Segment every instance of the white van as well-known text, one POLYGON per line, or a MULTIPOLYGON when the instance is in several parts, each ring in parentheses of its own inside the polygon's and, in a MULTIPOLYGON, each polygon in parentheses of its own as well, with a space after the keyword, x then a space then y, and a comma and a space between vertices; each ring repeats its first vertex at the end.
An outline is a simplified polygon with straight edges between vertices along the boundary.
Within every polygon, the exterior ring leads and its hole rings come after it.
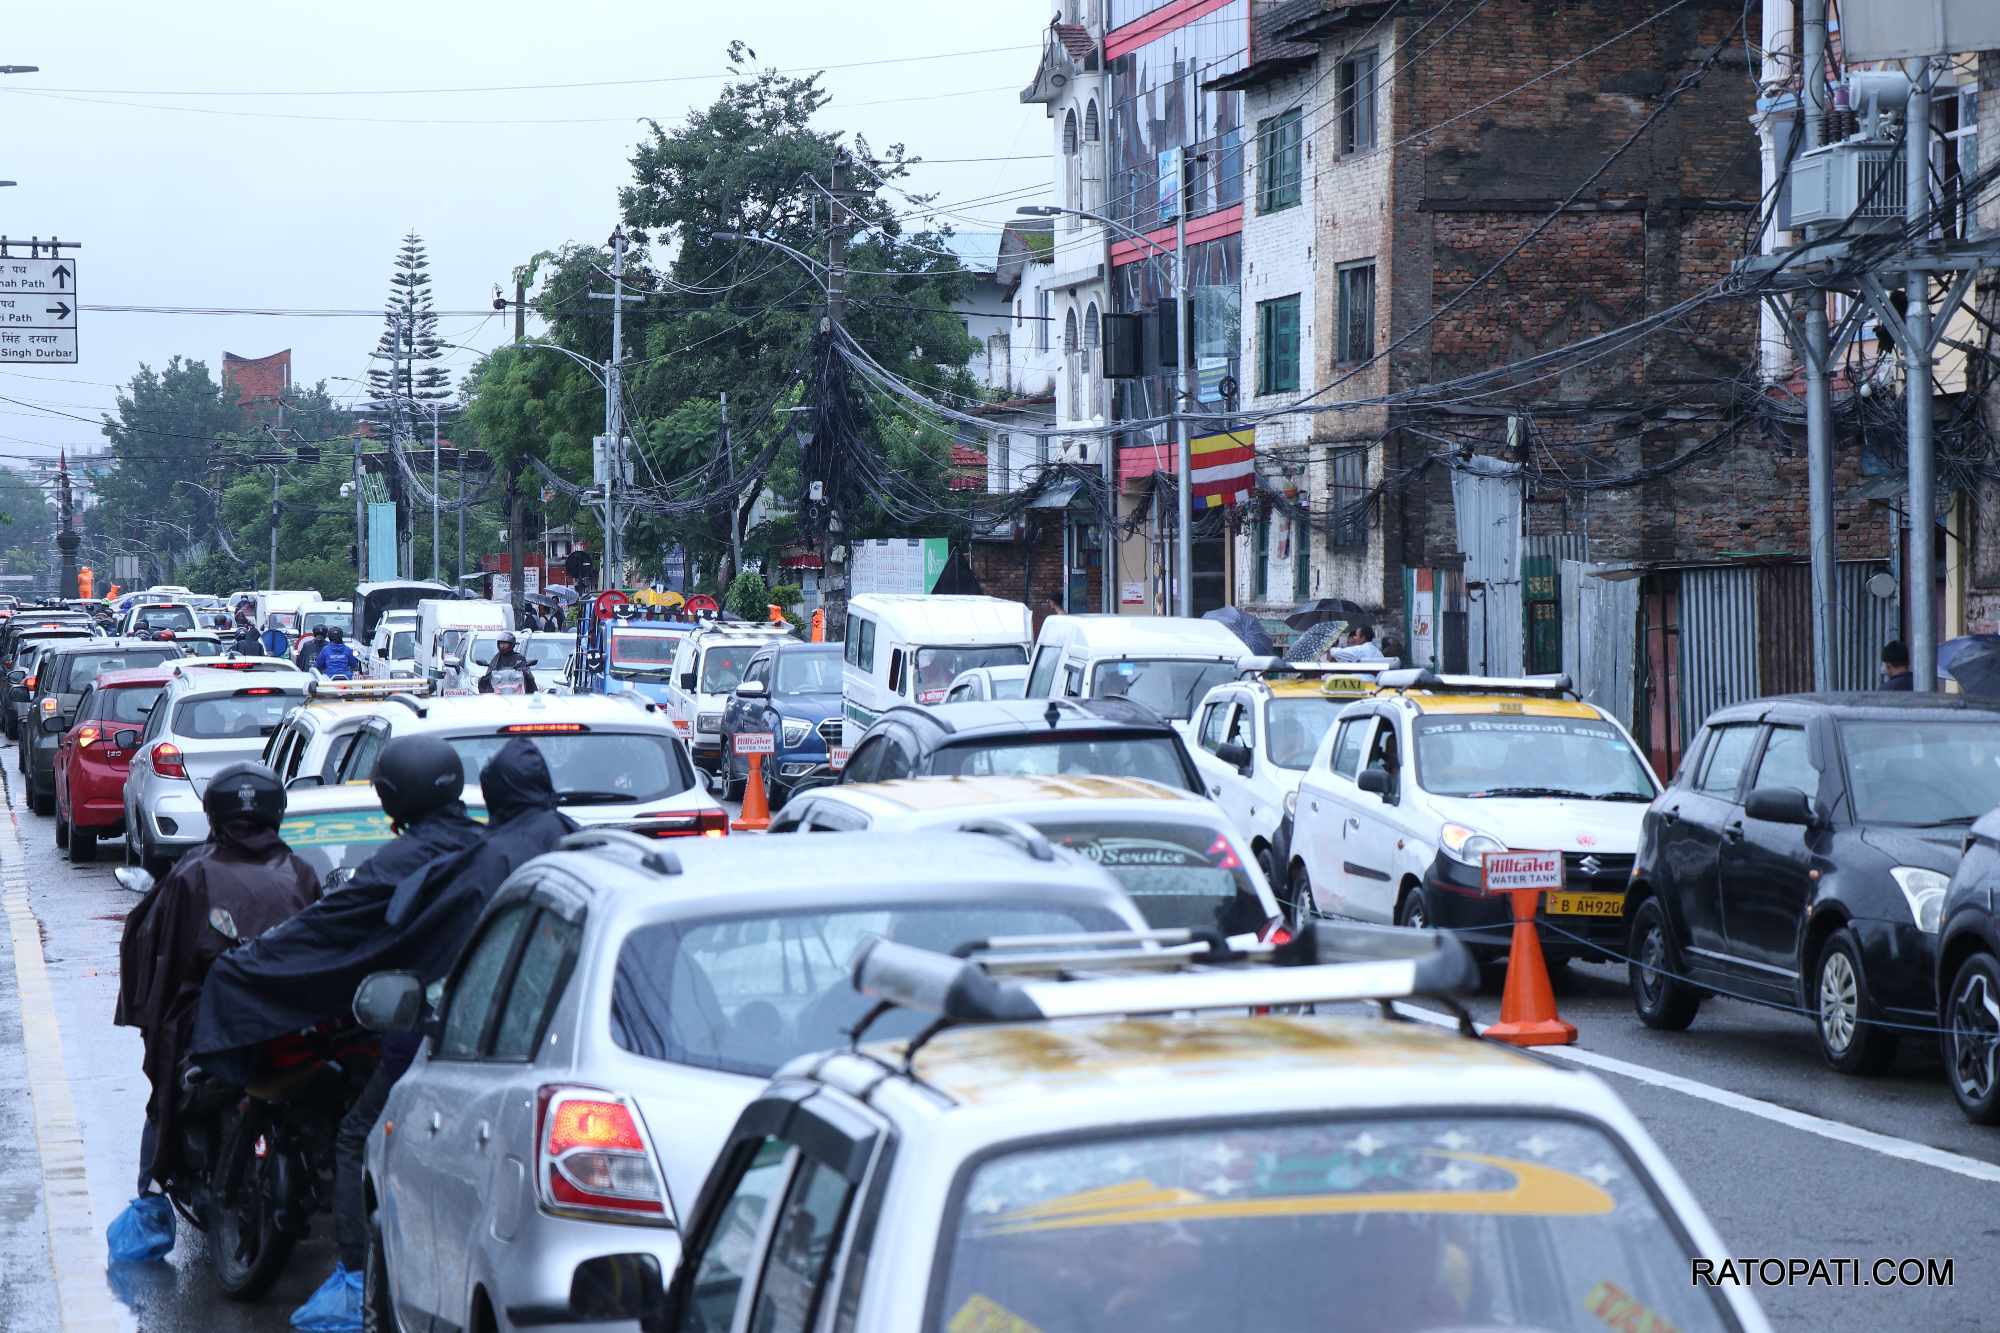
POLYGON ((758 650, 775 639, 792 637, 789 625, 763 624, 752 622, 720 622, 687 635, 677 645, 662 707, 678 733, 689 742, 698 769, 721 771, 721 716, 752 657, 758 650))
POLYGON ((362 670, 368 677, 415 676, 417 672, 415 661, 416 643, 419 626, 417 612, 397 610, 384 613, 376 622, 374 636, 364 650, 359 650, 362 670))
POLYGON ((297 647, 297 639, 302 631, 302 617, 306 607, 323 601, 322 595, 315 590, 273 590, 254 593, 253 622, 260 633, 274 625, 285 633, 293 650, 297 647))
POLYGON ((338 626, 349 639, 353 638, 355 629, 352 600, 333 600, 329 601, 316 601, 305 606, 301 614, 301 633, 309 634, 316 628, 323 626, 330 629, 338 626))
POLYGON ((1035 644, 1025 697, 1128 697, 1175 721, 1186 722, 1211 688, 1235 678, 1248 649, 1237 635, 1217 621, 1196 618, 1108 615, 1047 616, 1035 644))
POLYGON ((463 635, 453 635, 452 631, 514 629, 515 618, 513 605, 497 601, 437 598, 420 600, 417 605, 418 629, 414 658, 417 673, 441 687, 463 651, 463 635))
POLYGON ((844 740, 853 746, 884 711, 901 702, 942 703, 953 681, 963 672, 978 667, 1021 665, 1027 661, 1027 649, 1033 635, 1031 611, 1022 603, 994 597, 965 595, 864 594, 850 598, 847 615, 843 699, 844 740))

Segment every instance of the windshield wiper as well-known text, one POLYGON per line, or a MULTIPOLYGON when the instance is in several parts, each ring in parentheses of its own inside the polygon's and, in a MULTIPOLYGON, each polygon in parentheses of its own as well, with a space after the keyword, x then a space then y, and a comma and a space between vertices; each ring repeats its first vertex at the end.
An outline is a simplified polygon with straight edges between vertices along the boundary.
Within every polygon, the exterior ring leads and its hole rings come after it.
POLYGON ((1969 825, 1976 821, 1979 816, 1975 814, 1964 814, 1966 815, 1948 817, 1932 821, 1917 823, 1909 826, 1916 828, 1938 828, 1969 825))
POLYGON ((1650 803, 1653 797, 1644 793, 1631 791, 1618 791, 1598 795, 1592 799, 1607 801, 1616 801, 1650 803))
POLYGON ((1507 797, 1521 797, 1594 799, 1587 793, 1566 789, 1547 787, 1518 786, 1514 787, 1498 787, 1466 794, 1474 798, 1507 797))
POLYGON ((639 798, 626 792, 587 790, 576 790, 560 793, 557 798, 558 805, 630 803, 636 802, 639 798))

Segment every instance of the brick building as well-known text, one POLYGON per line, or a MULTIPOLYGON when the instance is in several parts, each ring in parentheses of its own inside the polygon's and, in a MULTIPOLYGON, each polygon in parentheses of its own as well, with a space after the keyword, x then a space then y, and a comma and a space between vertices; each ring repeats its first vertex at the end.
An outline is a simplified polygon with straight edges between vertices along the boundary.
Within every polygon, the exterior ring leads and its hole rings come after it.
POLYGON ((223 380, 226 392, 233 395, 238 406, 259 423, 275 423, 281 414, 283 397, 292 386, 292 355, 289 348, 260 358, 248 358, 225 352, 223 356, 223 380))

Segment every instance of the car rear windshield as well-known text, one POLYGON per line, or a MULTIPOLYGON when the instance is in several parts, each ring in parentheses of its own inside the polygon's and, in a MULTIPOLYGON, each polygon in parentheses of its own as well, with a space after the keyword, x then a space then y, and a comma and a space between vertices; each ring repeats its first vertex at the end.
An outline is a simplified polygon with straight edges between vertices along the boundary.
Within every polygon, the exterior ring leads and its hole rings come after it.
POLYGON ((1216 829, 1158 820, 1092 818, 1076 820, 1036 819, 1035 826, 1055 843, 1071 849, 1111 873, 1150 925, 1159 928, 1202 928, 1230 935, 1260 932, 1271 918, 1229 837, 1216 829))
POLYGON ((1026 663, 1026 649, 1016 645, 988 645, 990 646, 929 647, 919 648, 915 655, 917 700, 928 704, 942 701, 952 681, 962 672, 981 667, 1018 666, 1026 663))
POLYGON ((1324 699, 1316 698, 1285 698, 1272 700, 1266 709, 1267 747, 1272 764, 1283 768, 1302 771, 1308 768, 1319 744, 1343 707, 1352 702, 1351 698, 1324 699))
POLYGON ((1129 658, 1100 664, 1094 673, 1090 696, 1105 698, 1125 697, 1147 706, 1170 719, 1190 719, 1198 702, 1215 686, 1236 678, 1239 669, 1234 662, 1210 662, 1164 659, 1129 658))
MULTIPOLYGON (((560 803, 570 806, 646 802, 679 795, 693 787, 694 778, 672 738, 663 735, 610 731, 593 731, 577 733, 529 734, 547 762, 560 803)), ((467 783, 477 783, 479 771, 516 734, 490 733, 445 737, 461 759, 467 783)))
POLYGON ((304 632, 309 633, 317 627, 340 628, 344 635, 351 635, 354 631, 352 613, 311 611, 303 614, 301 625, 304 632))
POLYGON ((157 686, 130 686, 100 690, 96 695, 90 720, 141 723, 145 721, 156 704, 164 687, 157 686))
MULTIPOLYGON (((1061 934, 1124 929, 1115 913, 1094 905, 923 903, 843 906, 840 910, 771 912, 702 920, 662 922, 633 930, 620 947, 611 1003, 611 1033, 618 1046, 641 1056, 764 1078, 799 1054, 847 1044, 848 1031, 873 1003, 852 987, 848 964, 858 944, 873 936, 944 952, 964 942, 997 936, 1061 934)), ((912 1010, 892 1011, 868 1030, 870 1039, 907 1038, 928 1020, 912 1010)))
POLYGON ((1075 1140, 984 1158, 960 1173, 940 1250, 946 1265, 929 1329, 1199 1329, 1206 1333, 1262 1333, 1273 1329, 1432 1330, 1729 1330, 1738 1326, 1715 1289, 1689 1283, 1690 1246, 1661 1213, 1637 1164, 1597 1127, 1551 1117, 1454 1115, 1222 1125, 1075 1140), (1275 1281, 1266 1272, 1272 1255, 1311 1256, 1275 1281))
POLYGON ((209 657, 220 656, 223 650, 218 640, 198 638, 182 638, 177 640, 185 656, 198 657, 209 657))
POLYGON ((2000 720, 1972 719, 1959 720, 1842 721, 1840 726, 1857 821, 1929 826, 1968 823, 2000 805, 2000 720))
POLYGON ((1047 736, 1011 736, 989 740, 971 739, 936 750, 926 773, 945 776, 1045 776, 1070 774, 1144 778, 1181 790, 1200 790, 1189 778, 1176 740, 1168 735, 1063 733, 1047 736))
POLYGON ((138 611, 134 623, 134 628, 139 631, 154 632, 165 630, 195 629, 198 625, 192 609, 182 606, 145 607, 138 611))
POLYGON ((179 737, 198 740, 234 738, 245 739, 273 735, 288 712, 303 699, 303 691, 278 689, 265 692, 265 687, 249 687, 259 692, 189 700, 182 703, 176 711, 171 729, 179 737))
POLYGON ((64 689, 70 693, 79 692, 102 673, 130 668, 153 666, 178 658, 179 654, 173 647, 133 648, 103 652, 79 652, 68 655, 68 676, 64 689))
POLYGON ((1594 718, 1508 715, 1424 717, 1415 722, 1416 778, 1422 789, 1435 795, 1481 797, 1519 794, 1650 801, 1657 791, 1637 751, 1615 725, 1594 718))

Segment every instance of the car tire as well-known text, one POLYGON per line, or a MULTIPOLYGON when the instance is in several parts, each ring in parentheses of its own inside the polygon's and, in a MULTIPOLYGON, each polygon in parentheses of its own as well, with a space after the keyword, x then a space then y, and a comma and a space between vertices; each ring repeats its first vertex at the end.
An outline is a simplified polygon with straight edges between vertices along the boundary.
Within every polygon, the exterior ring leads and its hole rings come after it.
POLYGON ((51 816, 55 813, 55 804, 53 794, 45 795, 34 790, 30 782, 29 793, 29 803, 31 811, 37 815, 46 817, 51 816))
POLYGON ((400 1327, 394 1313, 386 1256, 386 1248, 379 1213, 370 1213, 368 1245, 363 1278, 362 1321, 363 1333, 400 1333, 400 1327))
POLYGON ((72 839, 70 824, 64 819, 59 808, 54 811, 55 817, 53 834, 54 838, 54 845, 59 849, 67 849, 72 839))
POLYGON ((1880 1015, 1867 986, 1859 942, 1851 928, 1842 927, 1826 939, 1813 966, 1810 995, 1815 1009, 1815 1028, 1823 1057, 1838 1072, 1864 1076, 1882 1073, 1893 1060, 1897 1044, 1896 1034, 1878 1025, 1880 1015))
POLYGON ((1254 851, 1255 859, 1267 882, 1275 887, 1280 883, 1271 847, 1267 844, 1259 844, 1254 851))
POLYGON ((1701 1003, 1702 993, 1678 978, 1680 962, 1665 909, 1656 897, 1643 899, 1634 914, 1628 942, 1628 983, 1636 1014, 1645 1026, 1660 1031, 1683 1031, 1694 1021, 1701 1003))
POLYGON ((1427 892, 1421 885, 1413 885, 1398 907, 1396 914, 1396 925, 1413 929, 1430 929, 1434 919, 1429 907, 1427 892))
POLYGON ((763 782, 768 813, 774 815, 778 813, 789 798, 790 792, 774 774, 775 761, 763 768, 763 782))
POLYGON ((98 847, 97 835, 94 828, 79 828, 70 824, 67 848, 69 859, 74 864, 84 864, 93 862, 97 859, 98 847))
POLYGON ((1313 897, 1309 873, 1303 861, 1295 861, 1287 876, 1285 906, 1290 927, 1295 935, 1301 932, 1317 912, 1313 897))
POLYGON ((1986 1125, 2000 1124, 2000 964, 1993 955, 1982 951, 1965 958, 1948 984, 1944 1012, 1943 1052, 1947 1075, 1963 1115, 1972 1123, 1986 1125), (1970 1041, 1960 1039, 1960 1032, 1971 1035, 1970 1041))
POLYGON ((746 793, 748 783, 747 774, 741 778, 737 777, 734 771, 734 759, 726 752, 718 762, 718 771, 721 777, 722 800, 726 802, 740 801, 746 793))

